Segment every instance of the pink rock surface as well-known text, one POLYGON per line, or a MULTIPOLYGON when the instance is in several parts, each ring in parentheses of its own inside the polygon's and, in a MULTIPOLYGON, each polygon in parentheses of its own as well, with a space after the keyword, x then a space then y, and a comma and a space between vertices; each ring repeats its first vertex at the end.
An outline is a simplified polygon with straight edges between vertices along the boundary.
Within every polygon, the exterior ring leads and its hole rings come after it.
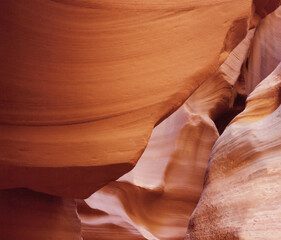
POLYGON ((281 131, 281 108, 280 104, 281 74, 281 63, 276 70, 260 83, 247 99, 247 106, 241 115, 238 115, 220 137, 213 148, 208 168, 203 192, 198 205, 190 220, 186 240, 204 239, 208 240, 227 239, 268 239, 277 240, 281 238, 281 230, 280 226, 281 212, 281 200, 280 169, 281 143, 280 137, 281 131))
POLYGON ((253 91, 256 86, 264 79, 277 67, 281 60, 281 33, 280 29, 281 15, 281 9, 280 7, 271 14, 268 15, 260 24, 256 32, 250 55, 248 64, 249 68, 246 77, 247 81, 246 90, 248 94, 253 91))
POLYGON ((258 27, 254 39, 252 51, 249 57, 249 76, 246 80, 246 90, 250 91, 255 88, 247 99, 246 109, 234 119, 219 138, 212 151, 204 185, 204 189, 199 202, 190 220, 186 240, 204 239, 208 240, 227 239, 244 239, 251 240, 268 239, 277 240, 281 238, 280 220, 281 216, 280 168, 281 144, 280 138, 281 132, 281 102, 280 98, 281 80, 281 72, 280 45, 281 41, 280 14, 281 6, 272 13, 263 19, 258 27))

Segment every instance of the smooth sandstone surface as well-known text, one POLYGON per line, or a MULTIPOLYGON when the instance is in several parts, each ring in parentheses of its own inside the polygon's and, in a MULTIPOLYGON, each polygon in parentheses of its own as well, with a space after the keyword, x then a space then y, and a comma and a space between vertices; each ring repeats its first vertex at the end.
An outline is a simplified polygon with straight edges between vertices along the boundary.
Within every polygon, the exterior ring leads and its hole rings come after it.
POLYGON ((169 1, 165 0, 149 1, 122 1, 34 0, 10 0, 0 2, 0 90, 0 188, 26 187, 33 190, 66 197, 85 198, 101 187, 132 169, 141 155, 145 148, 153 127, 178 108, 207 77, 214 73, 233 49, 245 36, 251 11, 251 0, 239 0, 169 1))
POLYGON ((234 101, 238 92, 240 83, 239 78, 242 65, 248 55, 248 52, 255 29, 249 31, 246 38, 237 46, 217 72, 204 82, 191 96, 184 105, 155 128, 149 141, 147 148, 134 169, 116 181, 107 185, 80 204, 78 211, 82 224, 82 234, 85 240, 104 239, 110 239, 111 235, 115 239, 183 239, 185 235, 189 218, 199 200, 202 189, 205 171, 212 148, 219 135, 214 120, 228 111, 235 110, 234 101), (117 230, 122 235, 116 235, 117 230))
POLYGON ((281 128, 281 13, 280 0, 252 0, 229 0, 141 0, 10 0, 0 2, 0 211, 0 240, 109 240, 180 240, 186 235, 186 240, 233 240, 281 240, 281 187, 280 182, 281 128), (87 197, 96 192, 86 200, 73 199, 87 197), (16 187, 26 187, 39 192, 16 187))

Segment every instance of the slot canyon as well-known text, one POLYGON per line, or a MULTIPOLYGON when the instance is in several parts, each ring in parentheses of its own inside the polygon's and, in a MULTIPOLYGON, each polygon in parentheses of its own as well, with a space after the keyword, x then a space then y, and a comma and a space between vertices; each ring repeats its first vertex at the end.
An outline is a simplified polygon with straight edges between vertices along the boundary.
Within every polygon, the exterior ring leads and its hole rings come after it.
POLYGON ((281 240, 281 0, 0 0, 0 240, 263 240, 281 240))

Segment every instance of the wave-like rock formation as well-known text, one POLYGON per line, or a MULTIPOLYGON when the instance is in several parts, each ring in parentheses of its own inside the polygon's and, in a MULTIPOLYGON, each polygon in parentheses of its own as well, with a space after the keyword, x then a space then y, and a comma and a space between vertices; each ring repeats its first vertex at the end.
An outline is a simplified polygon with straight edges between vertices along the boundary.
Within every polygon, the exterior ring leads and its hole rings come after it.
POLYGON ((281 230, 280 226, 281 212, 281 177, 280 173, 281 169, 280 159, 281 153, 281 99, 280 95, 281 85, 281 63, 276 70, 262 82, 248 98, 246 110, 233 121, 231 125, 226 129, 213 148, 206 178, 204 190, 199 203, 195 211, 189 224, 188 234, 186 239, 211 239, 268 239, 277 240, 281 238, 281 230))
POLYGON ((281 240, 280 162, 281 104, 281 13, 280 0, 130 0, 10 0, 0 2, 0 240, 11 240, 104 240, 108 239, 125 240, 179 240, 186 236, 186 240, 256 239, 281 240))
POLYGON ((251 87, 262 80, 248 98, 246 109, 233 120, 216 143, 213 149, 208 167, 202 195, 198 205, 190 220, 186 240, 204 239, 208 240, 227 239, 245 239, 249 240, 264 239, 276 240, 281 239, 281 230, 280 226, 281 212, 280 160, 281 152, 281 63, 281 6, 276 11, 265 18, 257 30, 250 59, 251 65, 249 70, 250 74, 256 81, 252 82, 251 87), (275 68, 269 76, 268 73, 275 68), (265 76, 264 81, 260 76, 265 76))
POLYGON ((0 70, 1 74, 0 117, 0 188, 26 187, 38 191, 60 196, 85 198, 101 187, 132 169, 144 150, 154 126, 179 107, 204 80, 215 71, 233 49, 245 36, 251 11, 251 0, 235 0, 173 1, 159 0, 155 1, 71 0, 10 0, 0 2, 0 36, 1 55, 0 70))
MULTIPOLYGON (((195 207, 201 193, 205 171, 212 148, 219 135, 234 116, 243 110, 244 105, 243 100, 256 86, 260 81, 250 75, 262 67, 261 71, 270 73, 280 59, 278 59, 280 48, 278 44, 280 41, 278 25, 280 8, 259 23, 256 34, 254 29, 250 30, 246 38, 237 46, 217 72, 203 83, 189 98, 182 107, 154 129, 147 148, 134 169, 115 182, 109 184, 97 192, 84 202, 80 202, 84 211, 78 210, 82 223, 82 230, 85 240, 100 239, 110 239, 110 234, 116 239, 147 239, 183 239, 191 213, 195 207), (116 229, 121 229, 122 236, 116 235, 116 229), (251 38, 255 35, 250 51, 251 38), (275 38, 270 42, 270 36, 275 38), (268 63, 261 66, 263 62, 268 63)), ((270 239, 267 235, 259 234, 258 227, 254 229, 254 233, 242 234, 231 228, 225 228, 223 217, 219 218, 220 210, 214 206, 214 214, 209 208, 205 207, 211 197, 207 195, 204 202, 199 202, 199 210, 196 210, 189 225, 192 231, 188 233, 188 239, 270 239)), ((229 217, 229 224, 238 228, 247 222, 246 218, 240 221, 240 225, 236 224, 243 216, 244 210, 239 216, 239 205, 247 209, 255 198, 247 198, 248 203, 244 206, 245 199, 236 200, 240 195, 234 196, 230 195, 234 190, 230 180, 225 179, 225 164, 220 162, 216 165, 224 175, 218 183, 222 185, 215 188, 214 201, 222 204, 233 198, 233 210, 225 215, 229 217), (223 189, 229 189, 224 199, 223 189)), ((249 143, 252 149, 246 148, 247 144, 245 140, 250 136, 243 131, 236 139, 232 129, 227 136, 227 129, 216 144, 222 143, 224 148, 220 153, 225 159, 225 163, 230 161, 226 154, 237 154, 231 158, 243 166, 243 158, 248 159, 248 155, 243 157, 243 147, 251 153, 257 148, 254 142, 255 138, 249 143), (237 149, 235 140, 240 142, 241 149, 237 149)), ((262 91, 267 94, 257 101, 253 101, 256 90, 247 100, 247 108, 234 121, 250 114, 248 110, 260 117, 259 113, 261 106, 264 111, 274 111, 280 102, 274 104, 274 100, 279 101, 280 90, 278 81, 273 86, 266 79, 263 86, 269 86, 262 91), (266 104, 272 102, 272 107, 266 104)), ((278 210, 281 204, 276 202, 280 192, 275 190, 281 187, 277 182, 273 188, 274 194, 267 193, 272 201, 266 202, 270 207, 262 213, 264 229, 266 233, 270 232, 274 239, 279 239, 278 223, 280 225, 278 210), (269 209, 273 215, 272 221, 264 222, 268 217, 265 212, 269 209), (273 225, 267 228, 266 223, 273 225)), ((257 171, 250 165, 245 171, 252 179, 266 177, 263 167, 265 163, 257 171)), ((261 133, 266 138, 262 144, 263 148, 272 145, 268 142, 268 136, 261 133)), ((279 169, 277 168, 272 180, 273 185, 279 169)), ((235 168, 229 163, 230 174, 235 168)), ((274 129, 276 137, 280 135, 280 131, 274 129)), ((244 192, 254 189, 252 184, 244 192)), ((236 188, 242 191, 239 187, 240 181, 238 176, 238 182, 236 188)), ((279 163, 277 156, 274 167, 279 163)), ((209 165, 208 173, 213 170, 209 165)), ((257 208, 261 202, 257 202, 255 206, 257 208)), ((275 124, 269 119, 268 124, 275 124)), ((214 181, 218 178, 214 175, 214 181)), ((244 230, 247 233, 247 225, 244 230)), ((254 214, 257 209, 253 209, 254 214)), ((272 138, 273 142, 277 140, 272 138)))
POLYGON ((203 83, 191 96, 182 107, 154 129, 147 148, 134 169, 115 182, 109 184, 85 201, 78 210, 82 223, 82 231, 85 240, 100 239, 110 239, 109 235, 113 235, 115 239, 140 239, 140 235, 145 239, 183 239, 187 228, 189 217, 193 211, 201 194, 206 166, 213 146, 219 135, 214 120, 231 109, 237 111, 234 106, 234 101, 241 83, 238 81, 241 67, 247 56, 249 48, 255 29, 248 32, 248 36, 237 46, 217 72, 203 83), (126 235, 119 236, 115 234, 116 229, 122 229, 122 233, 127 230, 126 235))

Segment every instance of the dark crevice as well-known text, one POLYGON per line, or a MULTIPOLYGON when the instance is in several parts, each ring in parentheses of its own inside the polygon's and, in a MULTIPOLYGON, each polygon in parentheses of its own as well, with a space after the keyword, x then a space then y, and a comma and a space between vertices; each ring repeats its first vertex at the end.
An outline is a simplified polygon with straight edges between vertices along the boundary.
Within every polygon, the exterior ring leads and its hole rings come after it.
POLYGON ((238 94, 235 99, 233 107, 225 112, 217 118, 214 121, 220 135, 221 134, 222 134, 225 129, 230 122, 240 113, 245 109, 246 101, 246 96, 244 95, 238 94))

